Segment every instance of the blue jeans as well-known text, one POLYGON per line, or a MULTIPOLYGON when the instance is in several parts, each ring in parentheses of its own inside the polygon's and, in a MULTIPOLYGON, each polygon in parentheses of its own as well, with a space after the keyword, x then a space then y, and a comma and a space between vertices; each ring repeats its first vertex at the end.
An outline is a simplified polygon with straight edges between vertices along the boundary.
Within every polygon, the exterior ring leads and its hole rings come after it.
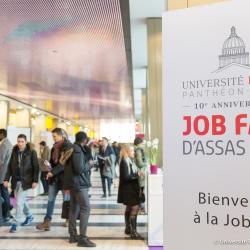
POLYGON ((16 200, 16 211, 15 218, 14 218, 12 223, 15 224, 20 225, 23 221, 22 214, 24 213, 25 216, 28 217, 32 216, 31 212, 30 212, 28 204, 26 199, 27 199, 28 190, 23 190, 21 182, 17 182, 17 185, 15 191, 14 189, 16 200))
MULTIPOLYGON (((52 219, 52 217, 55 205, 55 201, 58 193, 60 190, 60 188, 59 188, 57 183, 56 182, 50 185, 49 186, 48 197, 47 210, 45 218, 46 219, 51 221, 52 219)), ((62 190, 63 195, 64 197, 64 193, 62 190)))

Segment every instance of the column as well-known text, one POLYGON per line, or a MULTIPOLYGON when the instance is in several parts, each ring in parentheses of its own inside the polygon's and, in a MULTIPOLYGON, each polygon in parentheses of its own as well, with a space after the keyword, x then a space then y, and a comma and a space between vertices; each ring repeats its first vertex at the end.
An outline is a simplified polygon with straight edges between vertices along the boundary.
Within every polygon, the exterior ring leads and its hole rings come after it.
POLYGON ((148 120, 148 131, 147 138, 151 139, 157 138, 160 140, 159 147, 159 158, 158 162, 159 166, 162 166, 162 19, 160 18, 147 18, 148 46, 148 66, 147 89, 147 98, 148 120))
POLYGON ((149 133, 148 119, 148 114, 147 97, 147 90, 148 89, 144 88, 142 90, 142 111, 141 118, 143 129, 142 129, 144 134, 147 136, 149 133))
POLYGON ((8 125, 8 117, 9 109, 9 105, 8 101, 0 101, 0 118, 1 116, 0 123, 0 128, 2 128, 6 129, 8 125))

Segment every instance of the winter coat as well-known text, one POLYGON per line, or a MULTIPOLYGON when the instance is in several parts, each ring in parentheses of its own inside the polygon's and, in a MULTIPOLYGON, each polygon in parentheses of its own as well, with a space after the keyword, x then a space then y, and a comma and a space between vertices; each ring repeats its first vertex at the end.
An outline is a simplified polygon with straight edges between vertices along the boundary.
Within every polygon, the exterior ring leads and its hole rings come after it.
MULTIPOLYGON (((33 149, 31 149, 31 145, 28 143, 23 153, 20 165, 20 169, 19 169, 22 186, 23 190, 26 190, 32 188, 32 183, 38 183, 39 167, 39 165, 36 151, 33 149)), ((16 174, 18 170, 19 166, 18 159, 18 152, 19 150, 17 145, 13 148, 7 171, 5 178, 6 181, 9 181, 11 177, 11 188, 13 191, 16 187, 17 182, 17 178, 16 174)))
POLYGON ((82 189, 88 188, 90 187, 89 174, 90 167, 86 160, 87 160, 86 152, 83 147, 79 144, 75 143, 73 146, 73 152, 71 156, 65 165, 64 170, 64 190, 70 190, 79 191, 82 189))
POLYGON ((51 178, 49 178, 49 183, 50 185, 54 183, 56 183, 57 184, 59 189, 61 189, 63 188, 64 178, 64 167, 70 157, 73 152, 73 147, 72 143, 68 140, 65 139, 60 150, 58 163, 56 163, 53 161, 53 157, 54 147, 52 148, 51 153, 51 158, 50 162, 52 170, 51 171, 52 175, 53 173, 53 177, 51 178))
POLYGON ((2 184, 5 178, 8 166, 9 161, 11 156, 12 150, 12 145, 8 139, 6 138, 0 142, 0 184, 2 184))
POLYGON ((118 203, 122 203, 125 205, 130 206, 134 206, 139 204, 140 203, 139 199, 140 191, 138 172, 134 172, 132 167, 132 163, 126 159, 122 159, 120 163, 120 179, 118 193, 118 203))

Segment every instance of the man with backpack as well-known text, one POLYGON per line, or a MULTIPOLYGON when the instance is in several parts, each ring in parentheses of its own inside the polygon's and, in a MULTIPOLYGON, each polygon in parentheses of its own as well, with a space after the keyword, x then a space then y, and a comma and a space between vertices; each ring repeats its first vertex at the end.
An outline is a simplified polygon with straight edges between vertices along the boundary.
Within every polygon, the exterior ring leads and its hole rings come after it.
POLYGON ((76 243, 77 241, 79 247, 94 247, 97 245, 91 241, 87 236, 87 231, 88 221, 90 213, 90 209, 88 189, 90 188, 89 172, 94 163, 93 161, 89 161, 84 147, 87 141, 87 136, 85 132, 78 132, 75 138, 75 142, 73 146, 73 152, 70 158, 65 167, 64 184, 64 189, 70 192, 69 224, 70 243, 76 243), (76 221, 79 216, 80 218, 80 234, 78 237, 76 226, 76 221))

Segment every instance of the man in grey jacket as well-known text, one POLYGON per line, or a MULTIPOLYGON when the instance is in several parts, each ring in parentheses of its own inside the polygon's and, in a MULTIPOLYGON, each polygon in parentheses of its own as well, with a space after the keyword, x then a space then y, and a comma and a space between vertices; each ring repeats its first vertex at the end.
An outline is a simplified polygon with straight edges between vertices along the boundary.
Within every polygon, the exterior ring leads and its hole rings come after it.
POLYGON ((8 139, 7 136, 7 131, 4 129, 0 129, 0 192, 2 200, 2 216, 4 221, 8 221, 10 218, 10 208, 11 208, 9 195, 8 188, 6 188, 3 184, 7 170, 8 165, 12 151, 12 145, 8 139))

